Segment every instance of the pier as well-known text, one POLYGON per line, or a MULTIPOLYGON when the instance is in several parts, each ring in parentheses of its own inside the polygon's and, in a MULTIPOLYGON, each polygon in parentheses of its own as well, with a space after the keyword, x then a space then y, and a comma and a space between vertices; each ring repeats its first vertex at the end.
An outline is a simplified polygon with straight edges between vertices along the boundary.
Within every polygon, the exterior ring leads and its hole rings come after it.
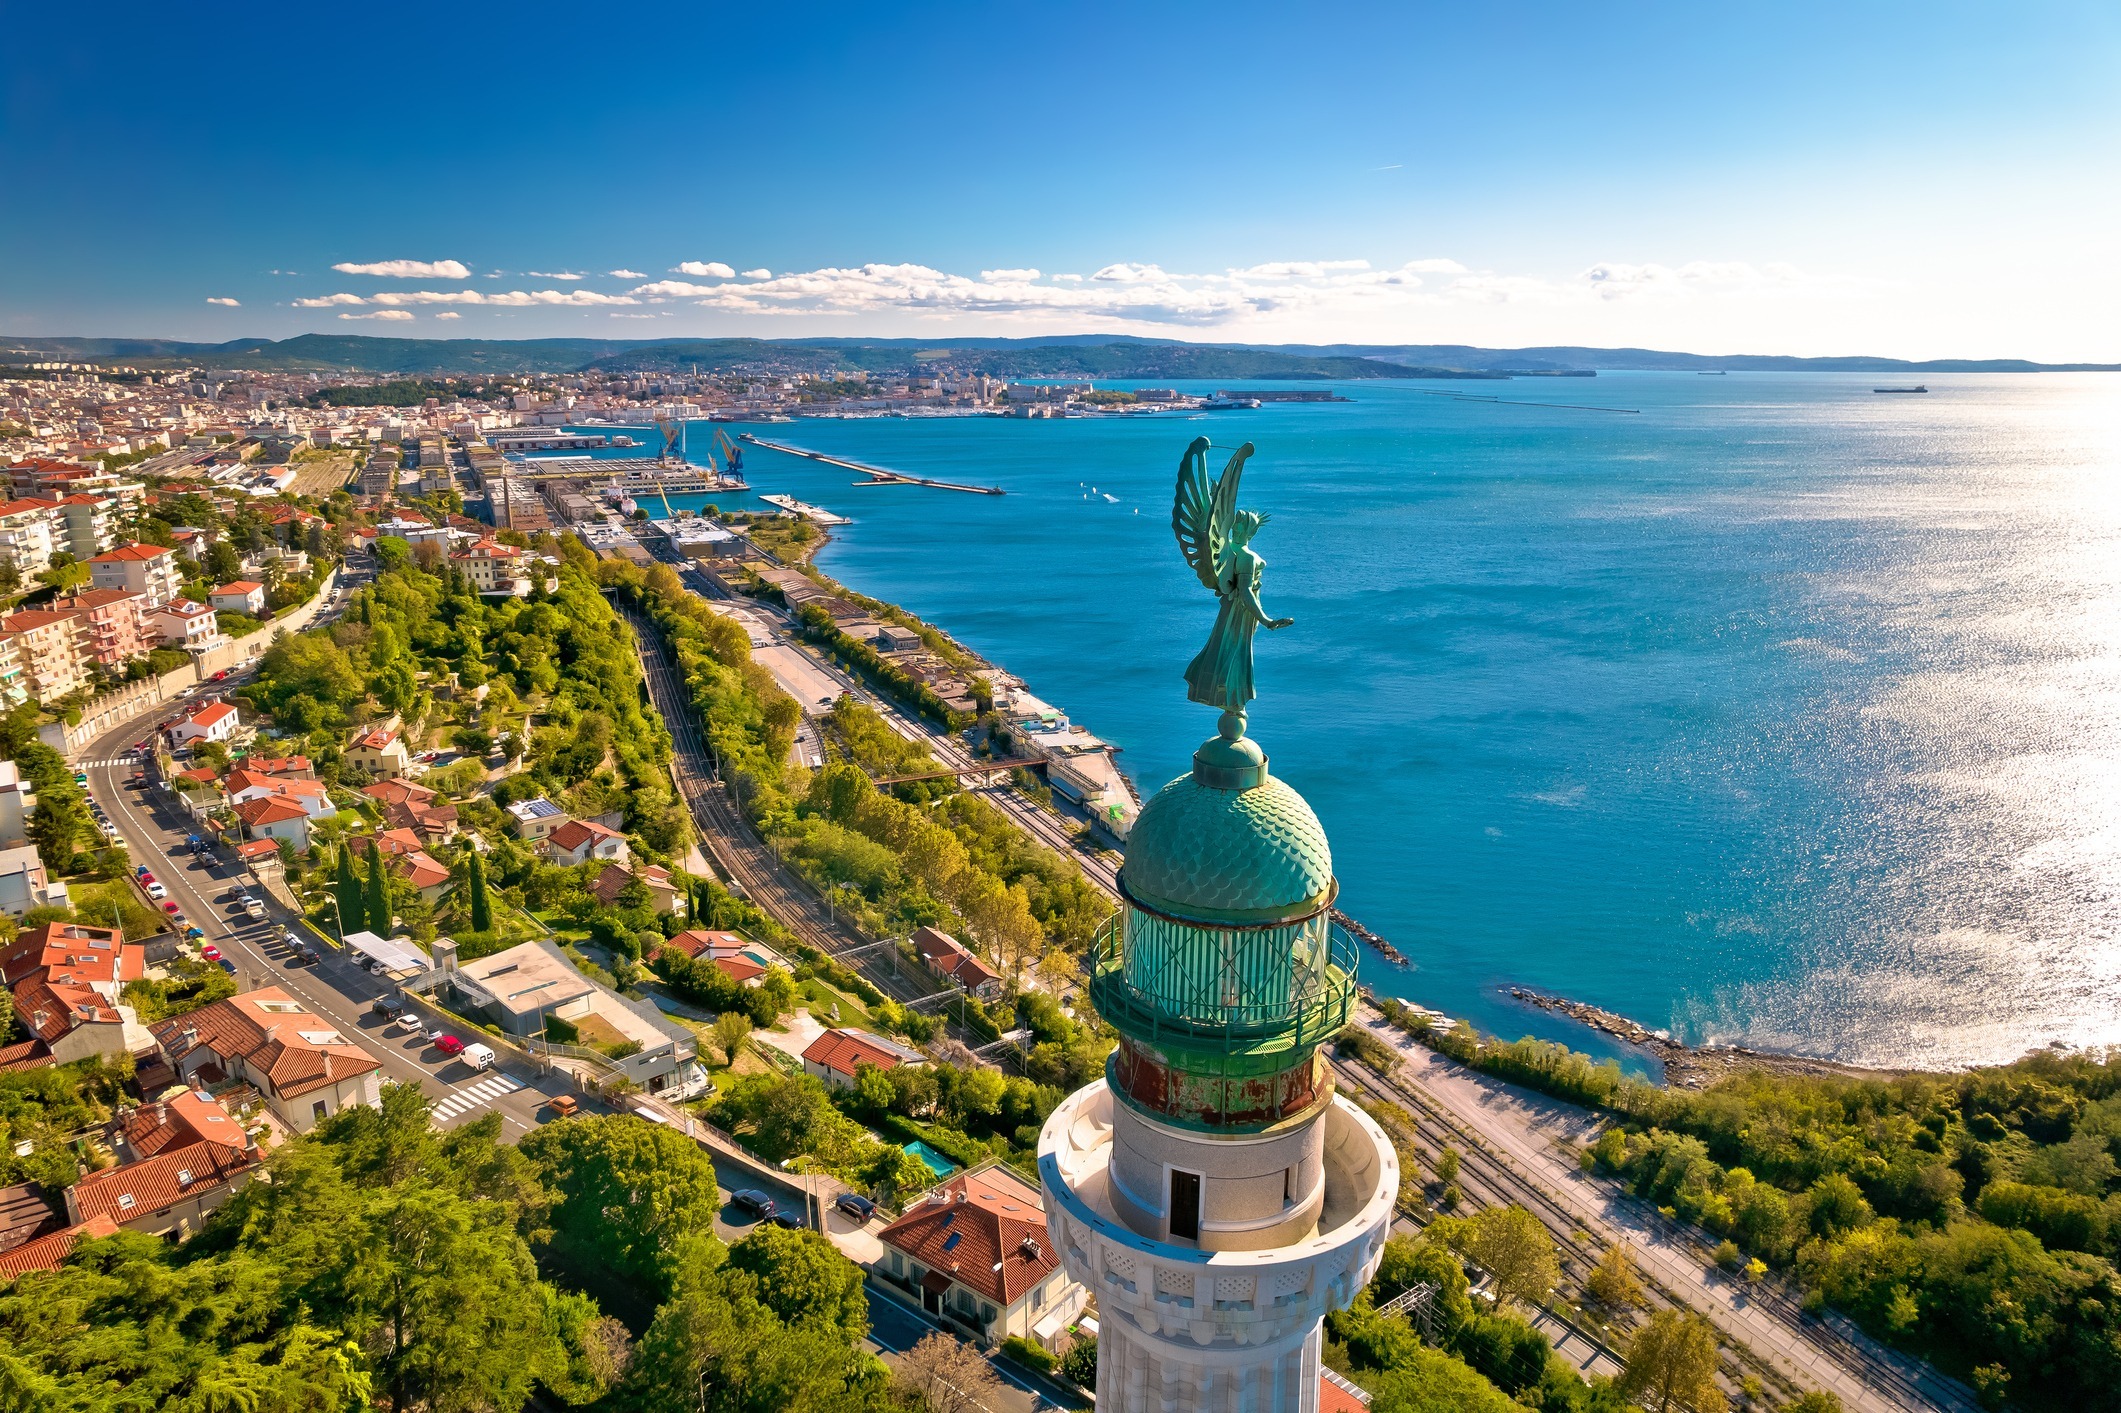
POLYGON ((997 496, 1006 494, 1001 488, 971 485, 913 476, 818 452, 766 440, 749 433, 742 433, 738 439, 744 443, 862 473, 871 479, 852 483, 858 486, 891 485, 915 485, 954 491, 997 496))
POLYGON ((852 523, 849 517, 842 516, 784 494, 762 494, 759 499, 790 513, 807 519, 819 525, 830 527, 852 523))

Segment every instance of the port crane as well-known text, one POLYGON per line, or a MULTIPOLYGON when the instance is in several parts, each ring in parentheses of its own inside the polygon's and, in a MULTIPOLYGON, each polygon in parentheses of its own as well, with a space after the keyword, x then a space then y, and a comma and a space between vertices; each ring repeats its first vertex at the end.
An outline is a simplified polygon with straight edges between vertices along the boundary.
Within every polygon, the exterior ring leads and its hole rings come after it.
POLYGON ((663 448, 657 460, 664 463, 683 463, 685 459, 684 448, 686 425, 683 420, 657 418, 654 423, 663 438, 663 448))
POLYGON ((722 456, 728 472, 733 475, 741 473, 742 467, 742 450, 728 435, 724 429, 717 427, 715 431, 715 443, 722 456))

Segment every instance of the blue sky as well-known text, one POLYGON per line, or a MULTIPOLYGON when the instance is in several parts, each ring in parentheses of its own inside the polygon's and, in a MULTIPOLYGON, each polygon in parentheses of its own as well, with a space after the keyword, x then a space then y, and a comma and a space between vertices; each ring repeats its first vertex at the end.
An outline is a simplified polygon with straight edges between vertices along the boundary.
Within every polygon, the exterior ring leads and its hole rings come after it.
POLYGON ((1739 351, 2121 360, 2121 6, 1832 5, 713 7, 222 7, 196 19, 171 6, 16 7, 0 63, 0 333, 150 334, 205 339, 323 330, 437 336, 912 335, 1117 331, 1223 341, 1593 343, 1739 351))

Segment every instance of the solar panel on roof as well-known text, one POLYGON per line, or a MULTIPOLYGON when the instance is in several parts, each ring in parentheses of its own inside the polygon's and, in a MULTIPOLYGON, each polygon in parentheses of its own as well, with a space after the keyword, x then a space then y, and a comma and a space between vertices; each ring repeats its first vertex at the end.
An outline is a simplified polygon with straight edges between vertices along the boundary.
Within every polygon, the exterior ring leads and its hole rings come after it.
POLYGON ((961 1233, 952 1232, 945 1240, 942 1247, 947 1251, 952 1250, 958 1245, 962 1237, 961 1233))

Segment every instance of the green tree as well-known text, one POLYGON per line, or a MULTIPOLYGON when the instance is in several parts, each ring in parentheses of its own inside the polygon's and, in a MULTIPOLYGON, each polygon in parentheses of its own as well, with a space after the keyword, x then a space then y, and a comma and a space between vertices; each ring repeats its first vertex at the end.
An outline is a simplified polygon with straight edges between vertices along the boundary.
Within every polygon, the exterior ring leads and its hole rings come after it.
POLYGON ((342 934, 347 930, 362 930, 366 924, 366 903, 362 885, 355 868, 351 841, 343 841, 337 851, 337 863, 334 893, 337 904, 337 915, 342 934))
POLYGON ((579 1118, 546 1125, 523 1139, 519 1146, 558 1198, 552 1214, 552 1248, 563 1262, 583 1274, 603 1270, 661 1295, 671 1290, 679 1257, 688 1238, 710 1237, 720 1198, 710 1158, 694 1141, 672 1130, 629 1115, 579 1118))
POLYGON ((1492 1275, 1498 1297, 1536 1307, 1544 1302, 1561 1276, 1554 1241, 1538 1218, 1520 1206, 1485 1208, 1465 1220, 1458 1232, 1457 1244, 1462 1253, 1492 1275))
POLYGON ((1610 1310, 1619 1311, 1641 1303, 1641 1292, 1632 1251, 1626 1243, 1616 1242, 1603 1253, 1586 1282, 1586 1290, 1592 1297, 1610 1310))
POLYGON ((366 882, 364 915, 366 929, 379 936, 389 937, 393 919, 387 873, 376 841, 372 837, 367 844, 368 877, 366 882))
POLYGON ((469 912, 472 929, 478 932, 490 931, 493 926, 493 917, 483 859, 477 851, 473 849, 468 861, 469 882, 469 912))
POLYGON ((1652 1314, 1630 1341, 1625 1369, 1616 1381, 1617 1392, 1652 1413, 1670 1413, 1674 1408, 1690 1413, 1724 1413, 1728 1401, 1717 1383, 1718 1343, 1714 1326, 1703 1316, 1662 1309, 1652 1314))
POLYGON ((811 1323, 835 1330, 850 1343, 860 1341, 868 1332, 868 1308, 861 1269, 839 1252, 822 1233, 810 1230, 786 1230, 763 1222, 729 1250, 729 1265, 758 1279, 757 1300, 789 1324, 811 1323))
POLYGON ((723 1052, 725 1064, 733 1064, 741 1046, 753 1028, 750 1018, 741 1011, 724 1011, 717 1019, 713 1028, 714 1045, 723 1052))

